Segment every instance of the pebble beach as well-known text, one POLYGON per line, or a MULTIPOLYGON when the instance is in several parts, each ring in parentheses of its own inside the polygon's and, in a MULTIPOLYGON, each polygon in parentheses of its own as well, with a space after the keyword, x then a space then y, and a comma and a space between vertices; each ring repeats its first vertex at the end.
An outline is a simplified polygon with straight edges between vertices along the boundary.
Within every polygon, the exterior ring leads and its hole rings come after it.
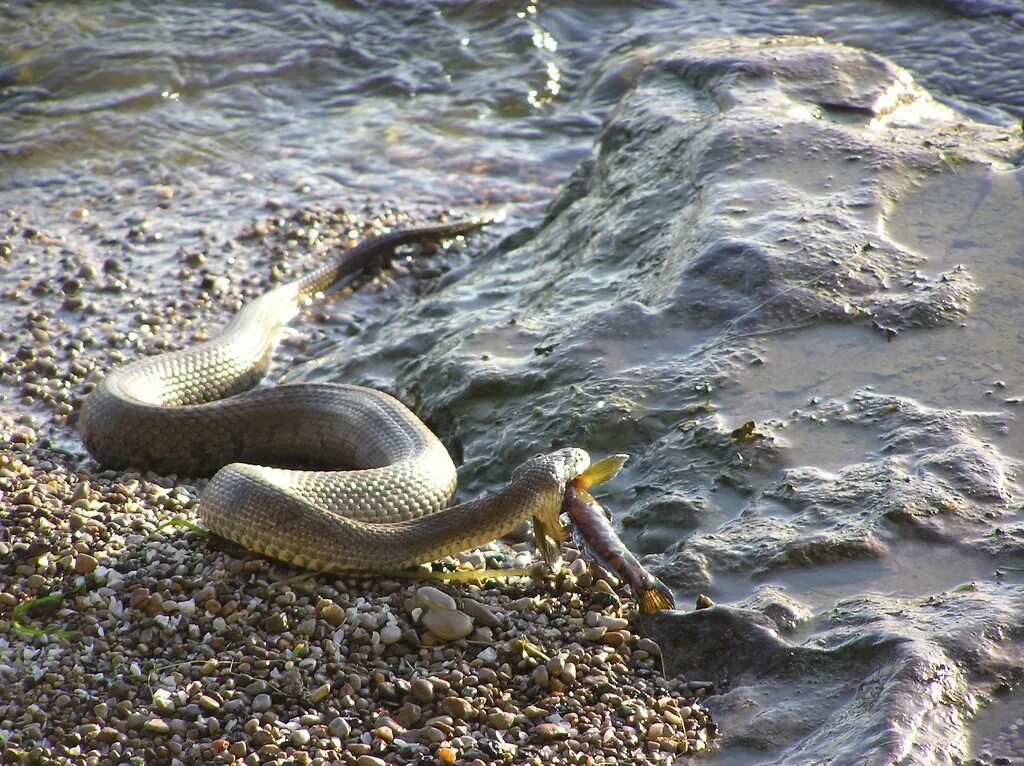
MULTIPOLYGON (((709 681, 664 677, 658 645, 641 633, 629 594, 594 573, 570 548, 559 576, 500 578, 484 570, 510 566, 539 568, 529 540, 496 544, 434 565, 436 570, 482 571, 472 582, 447 582, 425 579, 341 578, 302 571, 259 557, 206 534, 194 524, 202 480, 102 470, 75 441, 74 413, 107 366, 140 353, 171 349, 206 336, 242 301, 267 287, 258 277, 204 271, 203 252, 181 252, 180 281, 146 293, 116 261, 93 261, 69 249, 63 238, 9 212, 0 246, 11 329, 3 332, 0 482, 5 514, 0 531, 0 683, 7 692, 0 706, 0 734, 5 762, 78 764, 209 763, 281 764, 482 763, 667 763, 713 747, 715 727, 701 702, 712 690, 709 681), (135 316, 130 328, 116 319, 127 309, 135 316), (35 279, 13 279, 36 269, 35 279)), ((239 261, 264 267, 271 283, 287 278, 348 239, 399 222, 387 213, 366 223, 342 211, 284 210, 271 201, 272 214, 245 227, 238 237, 239 261)), ((369 295, 436 277, 458 253, 440 252, 400 264, 361 288, 369 295)), ((315 317, 284 343, 282 366, 301 362, 315 336, 315 317)), ((130 236, 150 237, 143 219, 130 236)))

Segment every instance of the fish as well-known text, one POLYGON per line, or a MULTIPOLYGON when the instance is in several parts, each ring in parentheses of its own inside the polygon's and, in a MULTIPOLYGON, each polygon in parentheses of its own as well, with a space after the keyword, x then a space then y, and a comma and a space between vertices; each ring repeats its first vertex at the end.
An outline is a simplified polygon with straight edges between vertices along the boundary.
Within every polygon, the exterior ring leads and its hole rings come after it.
POLYGON ((662 581, 645 569, 639 561, 627 548, 612 526, 609 513, 588 491, 589 487, 607 480, 625 463, 625 456, 618 455, 599 462, 581 476, 566 485, 562 509, 571 522, 573 540, 583 556, 628 584, 639 604, 641 613, 648 614, 675 608, 675 599, 671 591, 662 581))

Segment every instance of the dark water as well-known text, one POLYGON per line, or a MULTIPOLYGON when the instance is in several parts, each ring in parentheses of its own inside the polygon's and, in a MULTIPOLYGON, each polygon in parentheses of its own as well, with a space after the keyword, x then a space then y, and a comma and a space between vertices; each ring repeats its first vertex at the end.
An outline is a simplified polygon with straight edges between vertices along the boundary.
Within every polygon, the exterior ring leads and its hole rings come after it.
POLYGON ((1024 88, 1019 77, 1021 17, 1005 11, 1007 4, 968 4, 979 13, 962 16, 937 4, 732 2, 511 4, 507 3, 177 3, 14 3, 0 11, 0 154, 5 166, 3 190, 29 190, 71 184, 100 194, 120 182, 161 175, 204 191, 238 195, 246 185, 277 194, 307 184, 322 198, 386 200, 424 206, 543 203, 589 151, 601 118, 623 93, 652 49, 712 37, 736 35, 809 34, 868 48, 910 69, 924 88, 992 122, 1020 119, 1024 88))
MULTIPOLYGON (((659 236, 660 205, 651 199, 582 246, 555 230, 476 269, 465 265, 448 277, 440 300, 404 304, 395 317, 374 297, 346 306, 365 321, 355 340, 338 335, 300 376, 355 380, 420 398, 448 444, 465 455, 465 493, 499 482, 517 458, 561 439, 600 453, 627 449, 637 460, 611 491, 629 543, 664 566, 686 604, 701 590, 723 603, 747 603, 759 588, 774 585, 808 612, 790 642, 828 641, 838 611, 857 615, 857 598, 922 599, 978 581, 1013 619, 997 589, 1022 583, 1020 548, 987 547, 976 527, 954 545, 948 533, 906 535, 869 523, 849 535, 885 547, 885 554, 781 566, 751 550, 798 547, 752 525, 766 509, 780 518, 810 504, 823 517, 842 505, 829 476, 863 480, 852 468, 904 461, 923 474, 962 465, 945 460, 960 440, 998 455, 1000 497, 985 495, 982 477, 961 475, 953 485, 978 481, 978 514, 990 507, 1009 528, 1021 523, 1017 470, 1024 455, 1024 437, 1015 423, 1024 395, 1020 329, 1024 324, 1024 170, 1008 160, 920 174, 903 186, 854 163, 799 155, 797 142, 767 145, 746 182, 773 179, 817 200, 843 189, 900 187, 880 205, 876 236, 919 258, 920 273, 931 279, 965 265, 974 289, 970 310, 958 320, 901 332, 888 342, 869 321, 822 321, 795 309, 795 321, 736 326, 694 315, 680 322, 666 304, 703 299, 699 282, 687 293, 676 292, 682 266, 623 266, 611 256, 659 236), (714 411, 702 427, 723 434, 753 419, 776 441, 752 466, 726 467, 708 435, 687 426, 714 411), (785 496, 779 482, 794 476, 806 482, 808 497, 785 496), (904 404, 884 404, 904 420, 886 421, 874 396, 900 397, 904 404), (706 581, 687 570, 690 555, 711 560, 706 581), (713 541, 717 535, 744 553, 733 566, 713 541), (932 433, 953 430, 960 435, 929 453, 932 433), (408 359, 452 352, 424 371, 408 359), (433 401, 417 389, 453 390, 433 401), (559 329, 558 316, 572 316, 580 325, 559 329)), ((750 2, 409 3, 85 4, 11 3, 0 9, 0 209, 15 209, 77 250, 120 256, 126 230, 145 227, 145 279, 156 292, 172 273, 178 248, 216 249, 265 212, 268 201, 378 213, 390 206, 420 216, 445 210, 505 212, 492 240, 540 224, 546 206, 592 152, 603 122, 630 92, 648 61, 712 38, 809 34, 867 49, 903 66, 937 100, 977 123, 1007 127, 1024 117, 1024 7, 1014 3, 750 2)), ((919 762, 952 762, 977 752, 1018 757, 1020 694, 991 695, 979 684, 977 715, 960 745, 919 762)), ((815 762, 814 735, 795 727, 792 738, 735 740, 749 762, 815 762)), ((762 214, 772 202, 753 186, 736 188, 736 207, 762 214)), ((726 711, 724 763, 731 763, 729 721, 726 711)))

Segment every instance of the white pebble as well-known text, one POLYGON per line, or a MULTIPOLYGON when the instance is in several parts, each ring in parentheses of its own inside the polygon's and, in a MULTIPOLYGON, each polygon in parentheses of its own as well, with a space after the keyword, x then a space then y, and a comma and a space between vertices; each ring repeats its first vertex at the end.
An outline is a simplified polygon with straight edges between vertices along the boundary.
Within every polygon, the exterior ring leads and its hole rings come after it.
POLYGON ((383 644, 387 645, 391 645, 398 642, 401 638, 402 634, 402 630, 396 623, 389 623, 380 630, 380 639, 383 644))
POLYGON ((457 605, 453 597, 446 593, 432 586, 422 586, 416 590, 416 596, 422 605, 428 607, 431 611, 440 609, 455 610, 457 605))
POLYGON ((444 641, 454 641, 470 635, 474 629, 473 621, 469 616, 455 609, 442 611, 431 611, 423 616, 423 624, 438 638, 444 641))

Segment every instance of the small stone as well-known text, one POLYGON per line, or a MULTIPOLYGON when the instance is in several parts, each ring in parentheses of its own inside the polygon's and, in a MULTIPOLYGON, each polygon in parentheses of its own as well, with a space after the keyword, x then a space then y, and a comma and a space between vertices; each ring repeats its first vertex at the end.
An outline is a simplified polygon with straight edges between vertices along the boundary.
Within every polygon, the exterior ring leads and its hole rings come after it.
POLYGON ((515 715, 506 711, 492 711, 487 717, 487 724, 498 731, 505 730, 511 727, 515 720, 515 715))
POLYGON ((552 741, 564 739, 568 736, 568 731, 563 725, 545 722, 540 724, 535 727, 535 731, 538 737, 543 741, 552 741))
POLYGON ((477 716, 478 712, 469 701, 461 697, 456 697, 452 696, 447 698, 441 702, 440 708, 443 713, 450 716, 455 719, 465 721, 474 720, 477 716))
POLYGON ((498 625, 500 621, 497 615, 489 608, 485 605, 471 599, 463 599, 462 611, 471 617, 478 624, 489 627, 494 627, 498 625))
POLYGON ((348 738, 351 733, 351 726, 347 720, 339 716, 333 719, 328 725, 328 730, 330 734, 343 740, 348 738))
POLYGON ((601 640, 608 630, 606 626, 597 626, 591 627, 584 629, 582 637, 585 642, 596 642, 601 640))
POLYGON ((261 748, 267 745, 275 744, 275 735, 266 729, 259 728, 254 731, 252 735, 252 742, 257 748, 261 748))
POLYGON ((216 711, 221 707, 220 703, 212 697, 204 694, 199 697, 198 703, 205 711, 216 711))
POLYGON ((168 734, 170 731, 170 727, 167 722, 160 718, 152 718, 145 721, 143 727, 145 731, 156 734, 168 734))
POLYGON ((475 550, 460 553, 456 555, 461 563, 473 569, 480 569, 485 568, 487 559, 485 554, 481 551, 475 550))
POLYGON ((697 610, 705 609, 713 607, 715 605, 712 599, 704 594, 701 594, 697 597, 695 606, 697 610))
POLYGON ((629 626, 629 621, 625 618, 609 616, 605 615, 600 618, 598 624, 604 626, 610 631, 619 631, 624 630, 629 626))
POLYGON ((154 706, 162 713, 173 713, 176 707, 175 702, 170 693, 165 689, 158 689, 153 692, 152 698, 154 706))
POLYGON ((576 558, 569 566, 569 572, 573 575, 578 578, 589 571, 589 565, 587 561, 582 558, 576 558))
POLYGON ((432 676, 428 678, 435 692, 436 693, 444 695, 451 689, 451 682, 445 679, 436 676, 432 676))
POLYGON ((473 621, 469 616, 459 611, 453 609, 441 611, 430 611, 423 616, 423 624, 439 639, 443 641, 454 641, 470 635, 474 629, 473 621))
POLYGON ((302 747, 308 744, 311 739, 311 734, 307 729, 295 729, 291 734, 291 741, 294 746, 298 747, 302 747))
POLYGON ((310 699, 314 702, 320 702, 331 692, 331 683, 325 683, 310 692, 310 699))
POLYGON ((88 574, 93 572, 98 566, 98 562, 96 558, 86 553, 81 553, 75 558, 74 565, 74 572, 78 574, 88 574))
POLYGON ((436 743, 440 743, 447 739, 447 734, 439 728, 432 726, 424 728, 422 736, 427 742, 436 743))
POLYGON ((646 652, 653 656, 660 656, 661 652, 659 645, 650 638, 645 637, 638 640, 636 647, 637 650, 646 652))
POLYGON ((321 610, 320 614, 328 623, 334 627, 340 626, 346 620, 346 612, 342 607, 335 603, 331 603, 321 610))
POLYGON ((270 709, 272 705, 272 700, 269 694, 261 693, 262 694, 257 694, 253 700, 252 706, 253 712, 264 712, 270 709))
POLYGON ((575 663, 566 663, 561 672, 561 677, 564 682, 568 684, 574 683, 577 679, 578 672, 575 663))
POLYGON ((281 612, 276 612, 267 619, 266 626, 267 632, 275 634, 285 632, 288 628, 288 622, 286 614, 281 612))
POLYGON ((401 640, 403 631, 396 623, 389 623, 379 630, 381 641, 384 645, 389 646, 394 644, 401 640))
POLYGON ((386 762, 381 758, 367 754, 363 754, 358 757, 356 762, 356 766, 387 766, 386 762))
POLYGON ((412 681, 410 688, 410 695, 415 702, 422 704, 426 704, 432 701, 434 696, 434 688, 432 683, 426 678, 418 678, 412 681))
POLYGON ((601 643, 607 646, 616 647, 621 646, 629 641, 632 634, 626 631, 608 631, 601 639, 601 643))
POLYGON ((509 610, 521 612, 535 608, 536 603, 533 597, 524 597, 510 602, 506 605, 509 610))
POLYGON ((454 749, 447 747, 440 747, 436 752, 436 756, 439 762, 443 764, 454 764, 458 755, 454 749))
POLYGON ((395 717, 397 722, 406 729, 413 728, 420 720, 422 716, 422 707, 414 702, 406 701, 397 712, 395 717))
POLYGON ((433 586, 421 586, 416 591, 416 598, 421 602, 421 606, 425 606, 431 610, 455 610, 457 605, 453 597, 433 586))
POLYGON ((544 688, 548 687, 550 679, 548 670, 545 665, 538 665, 533 671, 531 675, 534 682, 541 687, 544 688))

